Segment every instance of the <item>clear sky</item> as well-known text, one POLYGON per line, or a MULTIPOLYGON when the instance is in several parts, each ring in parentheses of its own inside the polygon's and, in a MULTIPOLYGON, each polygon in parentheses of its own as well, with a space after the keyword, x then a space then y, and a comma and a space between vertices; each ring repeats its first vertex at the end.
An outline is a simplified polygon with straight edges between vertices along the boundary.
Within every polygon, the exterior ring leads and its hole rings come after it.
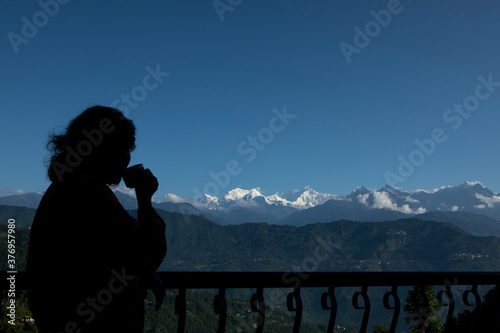
POLYGON ((318 191, 346 195, 359 185, 375 189, 390 183, 405 190, 430 189, 477 180, 496 192, 500 192, 500 47, 499 2, 495 0, 313 1, 228 0, 212 1, 73 1, 64 0, 20 1, 8 0, 0 2, 0 143, 0 190, 4 195, 12 190, 43 191, 49 184, 43 162, 48 156, 45 146, 50 131, 61 131, 75 115, 94 104, 113 105, 123 110, 139 129, 131 163, 142 163, 156 174, 160 182, 159 195, 169 193, 193 197, 197 191, 220 195, 237 186, 247 189, 258 187, 267 195, 310 186, 318 191))

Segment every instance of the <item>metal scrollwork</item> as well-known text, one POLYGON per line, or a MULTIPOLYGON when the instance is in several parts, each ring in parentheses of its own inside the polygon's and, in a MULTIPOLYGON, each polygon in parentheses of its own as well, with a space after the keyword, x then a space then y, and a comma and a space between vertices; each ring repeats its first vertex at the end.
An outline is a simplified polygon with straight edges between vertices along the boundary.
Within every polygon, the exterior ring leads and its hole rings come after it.
POLYGON ((445 290, 442 290, 438 292, 437 296, 437 300, 439 305, 444 307, 448 307, 448 312, 446 321, 445 326, 445 332, 449 332, 451 321, 452 323, 453 317, 454 307, 455 305, 454 298, 451 292, 451 285, 448 285, 445 290), (446 294, 448 298, 449 302, 445 303, 442 299, 442 298, 444 294, 446 294))
POLYGON ((364 309, 363 317, 361 326, 360 331, 361 333, 365 333, 367 328, 370 310, 370 302, 369 298, 367 294, 367 286, 363 286, 361 291, 354 293, 352 300, 353 305, 355 309, 359 310, 364 309), (363 299, 363 301, 364 305, 360 307, 358 299, 360 295, 363 299))
POLYGON ((475 307, 475 312, 474 310, 473 314, 472 322, 470 330, 471 333, 475 332, 475 328, 476 316, 479 309, 481 303, 481 299, 477 291, 478 287, 478 285, 473 285, 471 289, 469 290, 464 291, 463 296, 462 294, 462 299, 465 305, 471 307, 475 307), (474 296, 475 302, 474 304, 470 302, 469 301, 469 295, 471 294, 474 296))
POLYGON ((300 294, 300 288, 297 288, 292 292, 288 294, 287 299, 287 306, 288 310, 296 313, 295 317, 293 333, 299 333, 300 329, 301 320, 302 316, 302 312, 303 308, 302 301, 300 294), (295 307, 294 304, 294 299, 295 301, 295 307))
POLYGON ((337 310, 337 303, 335 295, 335 287, 329 287, 327 292, 324 292, 321 297, 321 304, 323 309, 326 310, 330 310, 330 314, 328 328, 327 333, 333 333, 334 331, 334 327, 336 318, 337 310), (330 300, 330 305, 328 305, 328 300, 330 300))
POLYGON ((397 290, 398 286, 396 285, 394 286, 393 286, 391 291, 384 294, 383 301, 384 307, 389 310, 394 310, 393 316, 390 329, 390 333, 394 333, 395 332, 399 316, 401 306, 399 297, 397 293, 397 290), (392 295, 394 302, 394 306, 390 305, 389 299, 392 295))

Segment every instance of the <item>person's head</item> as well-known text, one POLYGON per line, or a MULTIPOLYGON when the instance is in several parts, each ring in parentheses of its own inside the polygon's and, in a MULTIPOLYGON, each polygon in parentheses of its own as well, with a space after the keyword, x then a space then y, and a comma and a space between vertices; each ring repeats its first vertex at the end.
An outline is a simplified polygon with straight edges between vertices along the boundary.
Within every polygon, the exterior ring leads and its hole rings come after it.
POLYGON ((67 177, 80 174, 87 175, 101 180, 108 184, 113 185, 119 183, 130 160, 130 153, 135 147, 135 135, 136 129, 132 121, 128 119, 117 109, 101 106, 93 106, 84 111, 70 122, 64 133, 57 135, 52 133, 47 148, 53 153, 49 160, 48 175, 49 179, 54 182, 61 182, 67 177))

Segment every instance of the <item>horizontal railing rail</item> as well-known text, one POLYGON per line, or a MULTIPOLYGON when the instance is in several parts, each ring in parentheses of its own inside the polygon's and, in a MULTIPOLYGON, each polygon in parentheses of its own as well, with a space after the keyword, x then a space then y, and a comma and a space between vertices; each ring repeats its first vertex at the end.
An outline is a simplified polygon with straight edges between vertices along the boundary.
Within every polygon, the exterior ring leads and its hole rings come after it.
MULTIPOLYGON (((301 324, 303 305, 301 297, 301 288, 325 288, 321 298, 321 307, 330 313, 327 332, 333 332, 337 313, 337 303, 334 288, 345 287, 358 287, 352 298, 353 309, 364 310, 359 332, 366 333, 371 307, 371 303, 368 293, 368 288, 377 287, 389 287, 382 300, 385 309, 394 311, 390 331, 395 333, 401 308, 401 301, 398 295, 398 287, 435 285, 443 287, 436 296, 440 305, 448 308, 444 332, 448 332, 453 314, 455 302, 452 292, 454 286, 469 286, 462 294, 464 305, 476 310, 482 302, 477 290, 480 285, 500 285, 500 272, 157 272, 167 289, 177 289, 178 294, 175 300, 175 311, 178 316, 178 325, 177 332, 184 332, 186 321, 186 291, 190 289, 217 289, 218 293, 214 297, 214 313, 219 316, 218 332, 225 332, 227 315, 226 289, 255 289, 250 301, 251 308, 259 317, 254 326, 256 332, 264 332, 266 313, 266 301, 264 297, 264 289, 273 288, 286 288, 291 289, 286 299, 287 309, 295 314, 293 332, 299 332, 301 324), (447 298, 447 303, 442 299, 445 294, 447 298)), ((15 274, 15 284, 17 290, 27 289, 26 272, 13 273, 2 271, 0 275, 0 290, 8 290, 10 286, 9 277, 15 274)), ((472 326, 469 331, 476 332, 472 326)))

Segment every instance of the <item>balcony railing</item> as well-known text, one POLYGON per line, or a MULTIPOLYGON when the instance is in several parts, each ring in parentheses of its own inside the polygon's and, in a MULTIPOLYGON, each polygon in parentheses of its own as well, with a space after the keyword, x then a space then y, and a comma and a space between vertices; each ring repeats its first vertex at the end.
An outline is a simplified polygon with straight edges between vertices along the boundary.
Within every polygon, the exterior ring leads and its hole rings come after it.
MULTIPOLYGON (((218 293, 214 297, 214 312, 218 317, 218 332, 225 332, 227 314, 226 289, 255 289, 250 301, 252 311, 259 317, 254 326, 256 332, 265 332, 266 302, 263 289, 272 288, 288 288, 289 292, 286 301, 288 310, 295 315, 293 332, 299 332, 302 319, 303 305, 301 297, 301 288, 324 288, 321 300, 321 308, 329 313, 328 332, 333 332, 337 313, 336 288, 345 287, 356 287, 360 289, 352 295, 352 304, 354 309, 362 311, 363 314, 359 332, 366 333, 371 306, 382 306, 393 313, 390 332, 396 332, 401 306, 401 302, 398 292, 398 287, 435 285, 442 289, 437 294, 438 303, 447 309, 445 332, 450 332, 450 323, 454 313, 455 301, 453 294, 455 286, 464 286, 468 288, 462 292, 462 302, 473 311, 481 305, 481 298, 478 292, 478 286, 500 284, 500 272, 303 272, 158 272, 166 288, 179 290, 175 302, 175 312, 178 316, 177 332, 184 332, 186 321, 186 291, 190 289, 217 289, 218 293), (384 295, 381 304, 372 303, 368 295, 368 289, 374 287, 387 287, 387 291, 384 295)), ((26 289, 26 273, 16 272, 16 290, 26 289)), ((9 290, 8 272, 0 272, 1 282, 1 290, 9 290)), ((469 332, 477 332, 473 326, 469 332)))

